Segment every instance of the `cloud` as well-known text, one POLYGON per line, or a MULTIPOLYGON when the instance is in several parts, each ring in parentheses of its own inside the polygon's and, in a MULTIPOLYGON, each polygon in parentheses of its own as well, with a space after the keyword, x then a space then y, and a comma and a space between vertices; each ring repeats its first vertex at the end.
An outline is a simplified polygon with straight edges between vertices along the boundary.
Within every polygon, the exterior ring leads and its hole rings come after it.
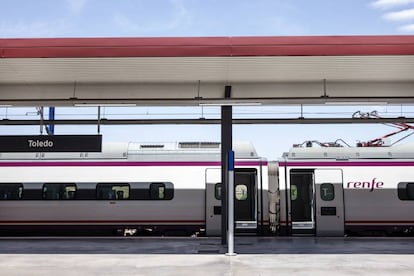
POLYGON ((171 3, 173 7, 174 11, 174 15, 173 19, 169 22, 168 23, 168 28, 173 29, 174 29, 180 26, 184 25, 190 21, 191 21, 191 17, 190 14, 184 4, 182 0, 171 0, 171 3))
POLYGON ((191 15, 188 11, 184 4, 182 0, 170 0, 171 10, 169 17, 163 18, 159 20, 147 21, 149 20, 143 20, 138 17, 134 17, 127 15, 123 13, 117 12, 112 16, 112 21, 115 27, 116 26, 118 31, 125 35, 172 35, 177 35, 184 29, 188 26, 192 25, 191 21, 192 19, 191 15))
POLYGON ((21 22, 10 24, 5 23, 0 21, 0 37, 7 38, 33 37, 55 37, 60 35, 66 28, 67 24, 65 20, 58 20, 60 21, 46 22, 21 22))
POLYGON ((402 21, 413 20, 414 18, 414 8, 412 9, 407 9, 399 11, 386 13, 383 17, 385 19, 391 21, 402 21))
POLYGON ((127 16, 120 13, 116 13, 112 18, 113 22, 117 28, 117 29, 123 33, 133 33, 137 34, 148 31, 127 16))
POLYGON ((88 1, 89 0, 65 0, 67 5, 69 6, 71 12, 76 13, 78 13, 77 14, 82 12, 88 1))
POLYGON ((406 25, 401 25, 397 28, 398 32, 404 32, 409 33, 414 32, 414 0, 377 0, 370 3, 370 7, 377 8, 384 10, 388 10, 382 14, 383 19, 391 22, 395 22, 398 24, 404 24, 406 25))
POLYGON ((400 26, 398 29, 399 31, 404 32, 414 32, 414 24, 407 24, 409 25, 400 26))
POLYGON ((375 8, 386 9, 395 7, 414 3, 414 0, 377 0, 373 2, 371 2, 371 6, 375 8))

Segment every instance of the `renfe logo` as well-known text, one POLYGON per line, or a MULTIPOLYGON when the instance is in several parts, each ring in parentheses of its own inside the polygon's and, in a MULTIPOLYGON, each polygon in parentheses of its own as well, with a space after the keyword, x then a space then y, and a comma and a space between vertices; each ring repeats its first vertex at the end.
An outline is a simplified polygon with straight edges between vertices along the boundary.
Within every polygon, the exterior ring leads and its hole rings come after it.
POLYGON ((375 189, 382 189, 384 184, 383 182, 377 181, 376 182, 376 178, 373 178, 371 182, 361 182, 357 181, 353 182, 352 181, 347 183, 347 188, 362 189, 370 189, 370 193, 371 192, 375 189))

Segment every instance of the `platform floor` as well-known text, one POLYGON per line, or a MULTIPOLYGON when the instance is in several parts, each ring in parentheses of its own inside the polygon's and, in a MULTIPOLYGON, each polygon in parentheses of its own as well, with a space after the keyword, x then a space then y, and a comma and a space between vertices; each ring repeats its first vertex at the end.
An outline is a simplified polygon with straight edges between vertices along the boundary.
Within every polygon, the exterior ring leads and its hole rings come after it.
POLYGON ((77 238, 0 238, 0 270, 1 275, 118 275, 249 275, 414 275, 414 238, 326 238, 304 237, 237 237, 235 247, 236 256, 226 256, 227 248, 222 246, 220 238, 135 238, 77 238))

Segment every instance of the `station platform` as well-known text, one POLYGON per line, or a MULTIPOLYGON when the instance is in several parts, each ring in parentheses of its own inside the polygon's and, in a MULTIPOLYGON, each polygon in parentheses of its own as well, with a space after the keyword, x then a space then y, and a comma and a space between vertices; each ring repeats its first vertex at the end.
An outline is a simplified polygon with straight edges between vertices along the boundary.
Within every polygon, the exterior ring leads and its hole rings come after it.
POLYGON ((236 256, 226 256, 227 247, 222 245, 220 238, 191 238, 145 237, 93 238, 89 237, 59 238, 13 238, 0 238, 0 259, 1 275, 169 275, 301 275, 412 275, 414 270, 414 238, 355 238, 351 237, 337 238, 295 237, 236 237, 235 244, 236 256))

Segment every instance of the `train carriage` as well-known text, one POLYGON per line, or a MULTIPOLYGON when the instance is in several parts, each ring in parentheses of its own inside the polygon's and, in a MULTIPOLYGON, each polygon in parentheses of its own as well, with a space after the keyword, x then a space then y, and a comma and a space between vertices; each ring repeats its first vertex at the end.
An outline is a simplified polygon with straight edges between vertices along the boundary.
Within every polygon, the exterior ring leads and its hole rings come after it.
MULTIPOLYGON (((216 235, 220 234, 221 220, 221 156, 219 143, 201 142, 183 142, 179 143, 131 143, 105 145, 102 153, 1 153, 0 160, 0 232, 5 235, 34 234, 96 234, 128 231, 137 234, 201 234, 216 235)), ((236 231, 241 232, 256 233, 268 228, 267 195, 267 161, 259 157, 250 143, 239 143, 235 145, 236 167, 235 176, 236 204, 236 231)))
MULTIPOLYGON (((221 152, 219 143, 201 142, 184 142, 180 143, 130 143, 105 145, 101 153, 0 153, 0 235, 114 234, 201 235, 215 236, 221 234, 221 152)), ((294 147, 278 161, 268 161, 257 154, 251 143, 235 143, 235 219, 236 233, 259 235, 315 235, 319 236, 370 235, 412 235, 414 227, 414 145, 370 147, 339 147, 336 143, 312 148, 308 142, 305 147, 294 147)))
POLYGON ((280 224, 281 232, 287 234, 311 234, 321 236, 337 236, 357 234, 411 234, 414 226, 414 159, 414 146, 409 144, 390 147, 357 147, 353 148, 341 147, 300 147, 292 148, 279 163, 279 173, 281 202, 280 203, 280 224))

